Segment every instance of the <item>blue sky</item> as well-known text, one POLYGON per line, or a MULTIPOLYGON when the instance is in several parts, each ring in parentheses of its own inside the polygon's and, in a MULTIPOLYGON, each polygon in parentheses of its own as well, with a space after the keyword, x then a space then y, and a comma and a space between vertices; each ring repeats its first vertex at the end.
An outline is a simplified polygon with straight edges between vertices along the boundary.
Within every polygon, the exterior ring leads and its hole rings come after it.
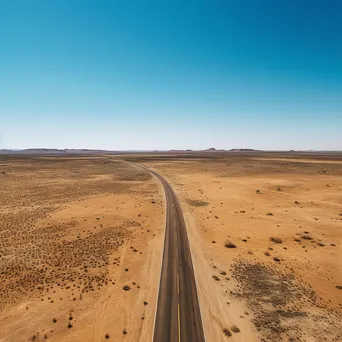
POLYGON ((219 148, 297 149, 342 149, 342 2, 330 0, 323 1, 285 0, 175 1, 87 0, 1 0, 0 5, 0 148, 22 148, 33 147, 126 149, 219 148))

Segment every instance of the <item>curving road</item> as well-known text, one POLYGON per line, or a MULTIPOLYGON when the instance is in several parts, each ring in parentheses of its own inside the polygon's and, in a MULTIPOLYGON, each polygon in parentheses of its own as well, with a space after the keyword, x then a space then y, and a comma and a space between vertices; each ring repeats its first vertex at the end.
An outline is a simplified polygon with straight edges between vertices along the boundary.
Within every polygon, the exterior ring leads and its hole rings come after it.
POLYGON ((166 224, 163 259, 155 323, 153 341, 156 342, 205 342, 204 334, 197 292, 189 243, 184 219, 181 207, 174 191, 171 186, 162 176, 155 172, 147 169, 152 174, 160 181, 165 191, 166 203, 166 224))

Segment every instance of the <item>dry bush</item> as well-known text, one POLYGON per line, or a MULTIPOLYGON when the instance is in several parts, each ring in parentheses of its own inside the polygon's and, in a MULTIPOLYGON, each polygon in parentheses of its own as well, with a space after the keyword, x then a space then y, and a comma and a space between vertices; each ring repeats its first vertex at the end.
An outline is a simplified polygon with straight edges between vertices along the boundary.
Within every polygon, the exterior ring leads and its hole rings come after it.
POLYGON ((236 248, 236 245, 230 241, 226 241, 225 243, 225 247, 228 248, 236 248))
POLYGON ((235 325, 234 324, 231 328, 231 332, 232 331, 235 333, 239 333, 241 330, 235 325))
POLYGON ((224 335, 228 337, 231 337, 232 335, 232 334, 229 329, 225 328, 222 330, 224 335))
POLYGON ((283 242, 282 239, 281 239, 277 237, 270 237, 270 241, 274 243, 281 244, 283 242))

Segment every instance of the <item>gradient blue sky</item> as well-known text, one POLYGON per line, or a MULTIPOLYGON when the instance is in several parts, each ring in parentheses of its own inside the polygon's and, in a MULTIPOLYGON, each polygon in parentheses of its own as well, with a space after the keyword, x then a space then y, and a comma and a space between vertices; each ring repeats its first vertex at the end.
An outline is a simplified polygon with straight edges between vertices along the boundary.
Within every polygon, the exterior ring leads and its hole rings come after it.
POLYGON ((293 0, 152 1, 110 0, 1 0, 0 5, 0 148, 22 148, 33 147, 126 149, 219 148, 297 149, 342 149, 342 2, 338 0, 315 1, 293 0))

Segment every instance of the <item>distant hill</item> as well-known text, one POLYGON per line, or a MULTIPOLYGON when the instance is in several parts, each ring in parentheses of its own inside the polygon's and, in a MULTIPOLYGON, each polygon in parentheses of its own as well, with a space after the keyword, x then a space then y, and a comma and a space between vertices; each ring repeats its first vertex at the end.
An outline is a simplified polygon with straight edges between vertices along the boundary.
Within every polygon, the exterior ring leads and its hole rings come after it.
POLYGON ((203 151, 205 152, 223 152, 227 151, 223 149, 218 149, 211 147, 213 148, 210 148, 203 151))
POLYGON ((235 152, 254 152, 252 151, 256 152, 260 152, 260 150, 248 149, 232 149, 228 151, 235 152))

